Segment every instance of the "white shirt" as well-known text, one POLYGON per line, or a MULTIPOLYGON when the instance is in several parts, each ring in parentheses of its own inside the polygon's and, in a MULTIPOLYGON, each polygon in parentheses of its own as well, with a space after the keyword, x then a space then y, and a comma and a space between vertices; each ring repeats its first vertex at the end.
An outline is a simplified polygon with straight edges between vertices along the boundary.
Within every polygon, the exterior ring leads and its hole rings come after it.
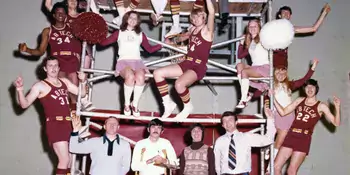
POLYGON ((252 66, 259 66, 267 64, 269 64, 269 57, 268 50, 267 50, 262 46, 260 42, 259 43, 255 43, 253 39, 249 47, 249 54, 251 58, 252 62, 252 66))
POLYGON ((276 130, 274 124, 274 119, 267 119, 267 131, 266 135, 262 135, 253 133, 243 133, 236 130, 232 133, 227 132, 216 140, 214 148, 216 173, 219 175, 227 173, 228 174, 238 174, 252 171, 251 170, 251 147, 259 147, 266 146, 273 143, 276 130), (228 163, 229 147, 231 140, 231 135, 234 134, 233 138, 235 143, 236 157, 236 167, 233 171, 228 167, 228 163))
POLYGON ((291 92, 287 92, 290 91, 287 86, 281 83, 278 83, 277 87, 275 88, 275 92, 274 94, 277 101, 279 102, 281 106, 285 108, 286 107, 290 104, 292 103, 291 92))
POLYGON ((168 140, 163 138, 159 138, 157 142, 153 142, 148 138, 147 138, 137 142, 134 148, 132 159, 131 167, 133 171, 139 171, 139 175, 158 175, 166 173, 166 169, 162 167, 158 166, 156 166, 152 163, 147 165, 146 161, 158 155, 162 156, 163 158, 167 158, 169 163, 173 165, 177 164, 177 157, 174 149, 172 145, 168 140))
POLYGON ((118 60, 130 59, 133 60, 137 59, 141 59, 140 50, 140 46, 142 42, 142 33, 141 31, 138 35, 135 31, 131 31, 127 30, 123 31, 119 30, 118 41, 117 39, 119 49, 118 52, 119 56, 118 60))

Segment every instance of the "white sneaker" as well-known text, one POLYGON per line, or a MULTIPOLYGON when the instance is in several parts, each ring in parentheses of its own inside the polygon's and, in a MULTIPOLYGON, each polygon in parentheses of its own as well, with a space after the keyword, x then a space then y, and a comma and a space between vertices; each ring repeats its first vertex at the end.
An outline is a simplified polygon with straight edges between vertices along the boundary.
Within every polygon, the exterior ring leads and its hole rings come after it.
POLYGON ((165 36, 165 38, 167 38, 174 35, 180 34, 182 31, 181 27, 179 26, 174 26, 174 24, 171 28, 171 29, 165 36))
POLYGON ((140 112, 137 106, 136 108, 132 103, 131 107, 132 113, 134 117, 139 117, 140 116, 140 112))
POLYGON ((122 17, 118 16, 112 20, 113 23, 117 25, 117 27, 120 27, 122 22, 122 17))
POLYGON ((178 120, 185 119, 191 114, 193 110, 193 106, 191 102, 184 104, 184 107, 182 111, 178 114, 176 116, 174 119, 180 119, 178 120))
POLYGON ((163 16, 162 15, 158 15, 154 13, 152 13, 151 16, 152 22, 154 26, 156 26, 161 22, 163 21, 163 16))
POLYGON ((253 94, 254 93, 248 93, 247 97, 246 102, 250 102, 251 98, 252 100, 253 94))
POLYGON ((241 100, 237 106, 236 107, 236 108, 241 109, 245 108, 247 106, 247 102, 241 100))
POLYGON ((163 101, 164 111, 164 112, 161 118, 168 118, 172 113, 175 109, 177 105, 171 100, 167 101, 163 101))
POLYGON ((92 102, 88 101, 88 95, 87 95, 81 99, 81 106, 83 111, 91 111, 97 108, 94 106, 93 106, 92 102))
POLYGON ((124 105, 123 114, 126 116, 130 116, 131 114, 131 109, 130 105, 124 105))

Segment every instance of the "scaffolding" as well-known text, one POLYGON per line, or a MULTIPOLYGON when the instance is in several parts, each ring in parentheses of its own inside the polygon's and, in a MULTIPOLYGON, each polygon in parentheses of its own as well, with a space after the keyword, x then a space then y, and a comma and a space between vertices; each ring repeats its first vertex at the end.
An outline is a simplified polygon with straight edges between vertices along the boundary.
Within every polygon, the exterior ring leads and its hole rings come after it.
MULTIPOLYGON (((238 48, 238 42, 244 38, 242 37, 243 31, 243 17, 259 17, 262 23, 272 20, 272 0, 228 0, 230 9, 229 14, 229 18, 231 18, 231 30, 229 31, 233 39, 217 43, 212 45, 210 54, 229 55, 229 64, 224 64, 208 59, 208 72, 220 73, 224 72, 226 76, 205 76, 203 80, 211 91, 215 97, 217 93, 210 80, 239 80, 235 75, 237 71, 235 68, 237 58, 235 53, 238 48), (213 50, 223 46, 230 46, 229 51, 213 50)), ((113 116, 122 119, 126 119, 146 121, 159 117, 159 114, 151 112, 146 115, 142 115, 139 117, 127 116, 110 112, 96 110, 92 111, 84 111, 81 107, 81 92, 80 89, 78 93, 77 110, 77 115, 81 115, 86 116, 86 126, 93 126, 102 130, 102 126, 92 121, 90 117, 97 117, 106 118, 113 116)), ((96 46, 92 46, 92 53, 91 68, 84 68, 87 43, 83 42, 82 56, 80 70, 89 74, 87 85, 89 85, 88 98, 91 102, 93 85, 95 81, 104 79, 114 75, 114 70, 107 70, 95 69, 96 46)), ((188 53, 185 50, 175 47, 154 39, 148 38, 153 43, 160 44, 165 48, 178 52, 179 54, 173 55, 153 61, 146 62, 145 65, 151 69, 155 69, 157 64, 163 66, 169 64, 169 60, 181 57, 188 53)), ((265 133, 265 125, 266 121, 262 114, 264 102, 261 95, 260 100, 259 113, 252 115, 253 117, 238 120, 238 123, 253 124, 258 124, 261 126, 248 132, 256 132, 265 133)), ((88 0, 86 11, 92 11, 96 13, 100 10, 114 10, 115 6, 111 4, 111 0, 88 0)), ((215 124, 220 123, 220 119, 210 118, 190 118, 173 120, 172 118, 162 118, 161 120, 165 122, 190 123, 198 122, 215 124)), ((273 64, 272 50, 269 51, 270 69, 270 76, 265 78, 250 78, 250 80, 257 80, 269 83, 271 90, 273 87, 273 64)), ((152 10, 148 1, 146 2, 141 1, 140 6, 134 10, 143 14, 152 13, 152 10)), ((265 174, 265 164, 264 155, 267 148, 260 150, 260 174, 265 174)), ((167 29, 172 23, 164 21, 161 26, 161 38, 164 38, 167 29)), ((273 143, 270 147, 270 166, 273 167, 274 148, 273 150, 273 143)), ((87 158, 85 155, 81 163, 82 172, 85 174, 87 158)), ((181 9, 184 3, 192 7, 193 0, 180 0, 181 4, 181 9)), ((180 16, 189 16, 189 10, 181 10, 180 16)), ((72 163, 71 172, 73 174, 77 168, 75 163, 72 163)), ((163 15, 171 15, 168 6, 163 13, 163 15)), ((127 141, 131 144, 135 144, 137 142, 122 136, 127 141)), ((108 26, 114 29, 118 27, 112 23, 107 22, 108 26)), ((269 174, 274 175, 274 170, 271 168, 269 174)), ((73 162, 76 162, 76 155, 73 155, 73 162)), ((273 95, 270 95, 270 101, 273 102, 273 95)), ((84 88, 80 82, 79 89, 84 88)), ((147 77, 152 77, 152 74, 146 74, 147 77)), ((272 109, 272 103, 270 103, 270 108, 272 109)), ((220 16, 217 12, 215 16, 220 16)), ((123 0, 127 2, 128 0, 123 0)))

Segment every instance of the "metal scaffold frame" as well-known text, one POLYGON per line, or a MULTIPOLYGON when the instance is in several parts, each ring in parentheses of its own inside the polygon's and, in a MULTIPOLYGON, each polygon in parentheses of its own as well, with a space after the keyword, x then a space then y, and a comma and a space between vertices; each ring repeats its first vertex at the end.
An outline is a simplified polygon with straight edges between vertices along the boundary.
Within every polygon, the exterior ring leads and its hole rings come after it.
MULTIPOLYGON (((237 72, 234 66, 235 52, 238 48, 238 44, 234 44, 244 38, 242 37, 243 31, 243 17, 259 17, 263 23, 272 20, 272 0, 230 0, 230 2, 234 1, 241 2, 255 2, 266 3, 266 4, 259 14, 232 14, 228 15, 232 18, 231 35, 236 38, 221 42, 212 45, 212 49, 218 48, 223 46, 230 45, 230 59, 231 61, 229 65, 220 63, 209 59, 208 64, 217 68, 222 71, 225 71, 230 75, 226 76, 206 76, 202 79, 205 81, 212 80, 238 80, 238 78, 233 74, 237 72), (236 23, 235 27, 232 26, 236 23)), ((91 101, 93 84, 94 82, 114 75, 114 70, 105 70, 95 69, 96 46, 91 47, 93 51, 90 69, 84 68, 84 65, 86 53, 87 43, 83 42, 80 71, 89 73, 88 80, 89 89, 88 94, 89 101, 91 101), (94 75, 94 73, 98 73, 100 75, 94 75)), ((101 130, 102 126, 91 121, 91 117, 99 117, 106 118, 113 116, 122 119, 127 119, 148 121, 153 119, 155 116, 147 116, 135 117, 118 114, 82 111, 81 106, 81 90, 84 86, 79 82, 79 88, 77 104, 77 115, 81 115, 86 116, 86 126, 93 126, 101 130)), ((173 55, 163 58, 145 63, 146 66, 151 66, 177 58, 184 56, 187 52, 186 51, 151 38, 147 39, 166 48, 177 52, 180 54, 173 55)), ((262 114, 264 102, 262 95, 260 98, 260 107, 259 109, 260 113, 254 115, 257 119, 239 119, 238 123, 251 123, 260 124, 260 127, 254 129, 248 132, 256 132, 260 131, 261 135, 265 133, 265 125, 266 121, 262 114)), ((176 120, 171 118, 161 119, 166 122, 178 122, 191 123, 195 122, 204 123, 220 123, 220 119, 206 118, 205 119, 191 118, 176 120)), ((270 65, 270 76, 266 78, 250 78, 250 80, 258 80, 269 83, 271 89, 273 89, 273 63, 272 50, 269 51, 270 65)), ((88 0, 86 12, 89 12, 91 7, 95 13, 100 9, 107 9, 106 7, 100 6, 93 0, 88 0)), ((265 174, 265 164, 264 155, 266 149, 261 149, 260 162, 261 171, 260 174, 265 174)), ((273 164, 274 150, 273 143, 270 147, 270 170, 270 174, 274 175, 273 164)), ((73 174, 76 169, 76 155, 73 155, 72 159, 71 174, 73 174)), ((85 173, 87 157, 83 155, 82 166, 82 172, 85 173)), ((167 24, 164 22, 162 26, 161 36, 165 36, 165 28, 167 24)), ((150 13, 150 10, 137 9, 136 11, 143 13, 150 13)), ((214 95, 217 95, 214 87, 208 85, 209 89, 213 92, 214 95)), ((118 27, 107 21, 108 26, 115 29, 118 27)), ((122 136, 127 141, 131 144, 135 144, 135 141, 134 141, 122 136)), ((180 12, 180 15, 189 15, 189 13, 180 12)), ((273 102, 273 95, 270 95, 270 102, 273 102)), ((153 77, 152 74, 146 74, 147 77, 153 77)), ((168 15, 171 13, 165 12, 164 15, 168 15)), ((272 110, 272 103, 270 103, 270 107, 272 110)))

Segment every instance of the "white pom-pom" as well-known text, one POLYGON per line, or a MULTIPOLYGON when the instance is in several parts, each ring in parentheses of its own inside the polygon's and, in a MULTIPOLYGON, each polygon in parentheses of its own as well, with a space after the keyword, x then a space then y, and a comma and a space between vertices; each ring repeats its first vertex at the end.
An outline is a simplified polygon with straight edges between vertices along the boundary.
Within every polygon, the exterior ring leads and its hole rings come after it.
POLYGON ((274 50, 279 49, 284 49, 288 47, 292 42, 294 38, 294 28, 290 21, 286 19, 277 19, 279 20, 274 20, 267 23, 263 26, 260 32, 260 41, 264 48, 269 50, 270 49, 274 50))

